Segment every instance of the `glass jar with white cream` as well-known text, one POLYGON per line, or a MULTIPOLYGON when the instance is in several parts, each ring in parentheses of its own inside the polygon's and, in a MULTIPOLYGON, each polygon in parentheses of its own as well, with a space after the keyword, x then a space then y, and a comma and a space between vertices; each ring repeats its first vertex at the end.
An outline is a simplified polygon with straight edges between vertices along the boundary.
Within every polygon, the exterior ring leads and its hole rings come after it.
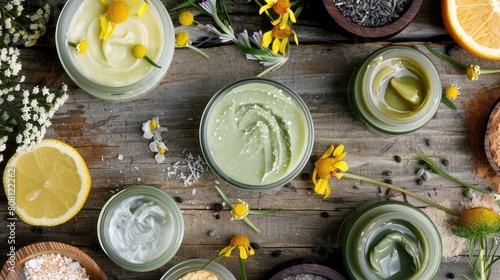
POLYGON ((120 16, 124 16, 125 20, 115 24, 109 15, 109 8, 117 0, 69 0, 62 10, 57 23, 55 39, 59 58, 66 72, 76 85, 92 95, 102 99, 113 101, 124 101, 136 99, 143 96, 155 88, 164 77, 172 60, 175 44, 175 34, 171 18, 160 0, 141 0, 137 2, 125 1, 126 5, 120 16), (132 49, 137 44, 145 45, 147 51, 146 55, 162 68, 155 67, 142 58, 138 58, 133 54, 132 49), (81 53, 71 44, 75 44, 84 39, 88 44, 86 51, 81 53), (102 33, 105 27, 113 31, 104 38, 102 33), (145 13, 140 9, 146 7, 145 13))
POLYGON ((110 259, 122 267, 134 271, 148 271, 156 269, 164 265, 174 256, 181 244, 184 232, 184 224, 180 210, 172 198, 159 189, 147 186, 134 186, 126 189, 113 196, 105 205, 100 214, 98 222, 98 238, 103 249, 110 259))

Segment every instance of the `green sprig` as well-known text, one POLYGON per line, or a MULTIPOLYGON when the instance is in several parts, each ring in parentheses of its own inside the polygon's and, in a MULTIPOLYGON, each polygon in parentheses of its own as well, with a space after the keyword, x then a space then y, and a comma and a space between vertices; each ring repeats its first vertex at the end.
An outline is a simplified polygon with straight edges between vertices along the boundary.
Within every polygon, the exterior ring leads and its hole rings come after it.
POLYGON ((460 185, 478 192, 486 194, 490 193, 486 190, 481 189, 471 185, 463 182, 453 177, 442 170, 438 167, 436 163, 419 151, 416 151, 416 153, 423 161, 427 163, 427 164, 433 171, 439 175, 460 185))

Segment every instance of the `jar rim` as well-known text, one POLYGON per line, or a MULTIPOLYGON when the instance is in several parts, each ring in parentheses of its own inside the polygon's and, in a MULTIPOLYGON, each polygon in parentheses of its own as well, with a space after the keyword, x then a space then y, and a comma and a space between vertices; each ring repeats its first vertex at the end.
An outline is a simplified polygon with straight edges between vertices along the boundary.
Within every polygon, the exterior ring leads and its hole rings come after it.
POLYGON ((140 185, 127 188, 113 195, 105 204, 100 212, 97 224, 97 229, 98 239, 103 250, 113 262, 124 268, 129 270, 142 272, 149 271, 159 268, 164 265, 173 258, 181 245, 184 235, 184 222, 181 211, 173 199, 167 194, 160 189, 150 186, 140 185), (108 216, 112 214, 115 209, 125 200, 132 197, 138 197, 153 201, 159 205, 163 210, 167 211, 172 222, 173 230, 173 236, 171 242, 166 247, 164 251, 155 258, 142 263, 134 263, 126 260, 116 253, 111 244, 108 236, 107 227, 109 220, 108 216))
POLYGON ((98 98, 109 101, 130 101, 142 97, 154 89, 165 76, 172 61, 175 47, 175 33, 173 23, 164 5, 158 0, 148 0, 151 11, 157 18, 161 32, 163 36, 163 42, 159 49, 160 53, 156 64, 163 66, 161 68, 151 67, 149 71, 140 79, 130 85, 120 86, 108 86, 94 82, 80 72, 74 62, 71 48, 67 43, 67 33, 72 19, 75 13, 85 2, 80 0, 68 0, 61 11, 56 24, 55 37, 56 48, 60 62, 66 73, 76 85, 91 95, 98 98))
POLYGON ((377 131, 387 134, 402 134, 411 132, 417 130, 422 127, 430 121, 438 109, 441 100, 442 88, 440 76, 438 70, 429 58, 423 53, 417 49, 406 46, 388 46, 377 50, 367 57, 354 73, 349 86, 349 99, 352 110, 357 111, 355 114, 358 119, 362 119, 362 123, 366 124, 377 131), (403 118, 398 119, 388 116, 379 110, 377 106, 372 99, 370 94, 376 68, 383 61, 387 61, 396 58, 403 58, 409 60, 414 64, 423 69, 422 73, 428 81, 426 81, 428 86, 428 93, 425 99, 417 111, 413 111, 403 118))
POLYGON ((307 163, 313 147, 314 141, 314 131, 312 118, 307 106, 298 94, 279 82, 269 79, 257 77, 242 79, 225 86, 216 93, 214 95, 207 104, 202 115, 199 132, 200 145, 202 153, 208 165, 215 174, 225 182, 239 189, 253 191, 266 191, 274 189, 284 185, 289 182, 300 173, 300 172, 307 163), (293 100, 295 104, 302 114, 307 135, 304 136, 305 141, 303 151, 294 167, 289 170, 281 179, 268 183, 259 185, 249 184, 233 178, 224 171, 216 162, 210 152, 207 133, 208 127, 212 113, 216 104, 235 88, 251 83, 262 83, 273 86, 278 89, 282 90, 285 94, 293 100))

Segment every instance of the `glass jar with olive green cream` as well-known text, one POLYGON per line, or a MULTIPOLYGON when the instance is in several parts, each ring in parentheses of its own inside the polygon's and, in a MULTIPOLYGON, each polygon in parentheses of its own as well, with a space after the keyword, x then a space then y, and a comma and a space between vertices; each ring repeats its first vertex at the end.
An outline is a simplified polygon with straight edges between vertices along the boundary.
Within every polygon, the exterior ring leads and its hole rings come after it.
POLYGON ((342 225, 339 232, 339 240, 344 264, 351 279, 407 280, 433 279, 441 264, 442 254, 442 245, 440 235, 430 218, 417 208, 407 203, 396 201, 385 200, 369 202, 361 205, 348 215, 342 225))
POLYGON ((369 55, 358 69, 354 73, 349 85, 349 101, 351 109, 356 119, 370 130, 378 134, 387 135, 397 135, 409 133, 419 129, 429 122, 436 112, 440 103, 442 92, 441 80, 438 71, 431 61, 419 50, 405 46, 391 46, 380 49, 369 55))

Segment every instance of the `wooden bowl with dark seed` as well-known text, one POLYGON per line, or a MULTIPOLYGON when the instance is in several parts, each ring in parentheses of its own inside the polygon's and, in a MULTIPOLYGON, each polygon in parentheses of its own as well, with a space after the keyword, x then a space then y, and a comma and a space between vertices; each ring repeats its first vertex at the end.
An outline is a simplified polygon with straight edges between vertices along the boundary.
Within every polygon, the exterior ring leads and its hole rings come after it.
MULTIPOLYGON (((372 24, 368 26, 355 22, 355 21, 364 22, 367 17, 375 17, 374 15, 379 7, 373 7, 373 11, 366 7, 355 11, 356 12, 354 16, 345 15, 341 11, 339 7, 343 5, 351 5, 351 1, 358 5, 356 0, 344 0, 340 1, 332 0, 322 0, 328 12, 335 22, 348 33, 347 36, 351 38, 354 42, 359 42, 376 41, 389 38, 398 34, 408 26, 419 10, 423 1, 424 0, 413 0, 406 6, 404 11, 400 12, 397 18, 394 16, 393 10, 390 9, 389 15, 386 15, 388 10, 383 10, 383 15, 381 15, 378 21, 386 21, 386 25, 380 24, 372 24), (353 19, 353 17, 357 17, 362 18, 359 20, 353 19), (367 8, 370 12, 363 13, 367 8), (389 19, 392 15, 395 19, 389 19)), ((359 1, 373 4, 374 3, 388 3, 385 5, 392 5, 400 0, 374 0, 372 1, 364 0, 359 1)))

